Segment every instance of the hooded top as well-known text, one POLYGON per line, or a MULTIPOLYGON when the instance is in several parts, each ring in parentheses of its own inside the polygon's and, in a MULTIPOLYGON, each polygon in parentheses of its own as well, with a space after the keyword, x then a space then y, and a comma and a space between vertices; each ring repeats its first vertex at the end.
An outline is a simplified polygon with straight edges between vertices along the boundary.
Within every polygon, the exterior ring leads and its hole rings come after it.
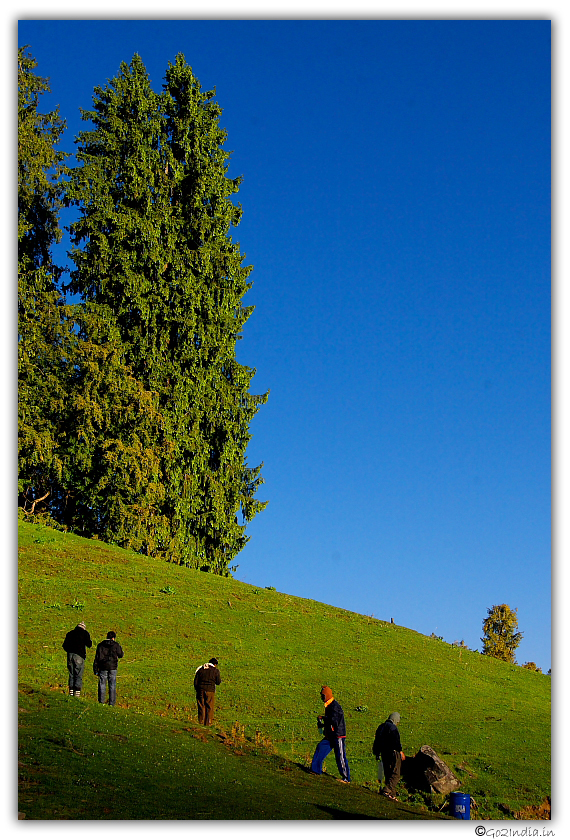
POLYGON ((100 671, 115 670, 118 668, 118 659, 122 658, 124 654, 120 644, 113 639, 106 639, 97 645, 96 652, 93 665, 93 669, 96 674, 100 671))
POLYGON ((323 698, 323 702, 325 702, 325 704, 329 701, 333 699, 333 695, 332 691, 328 685, 325 685, 321 687, 321 694, 323 698))
POLYGON ((376 732, 372 752, 376 758, 394 752, 401 752, 402 750, 399 731, 392 719, 392 714, 389 719, 379 726, 376 732))
POLYGON ((321 695, 324 697, 325 709, 323 724, 323 736, 328 739, 342 738, 346 737, 346 729, 344 715, 342 708, 339 703, 335 700, 331 689, 327 686, 321 687, 321 695))

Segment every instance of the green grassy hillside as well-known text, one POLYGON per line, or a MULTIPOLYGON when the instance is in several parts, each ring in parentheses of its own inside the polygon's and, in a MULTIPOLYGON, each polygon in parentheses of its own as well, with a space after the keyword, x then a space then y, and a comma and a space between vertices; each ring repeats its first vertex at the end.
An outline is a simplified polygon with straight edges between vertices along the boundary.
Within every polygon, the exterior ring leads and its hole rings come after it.
MULTIPOLYGON (((73 763, 89 762, 90 768, 81 796, 87 809, 106 761, 99 745, 112 743, 127 767, 136 760, 160 764, 161 782, 186 779, 192 756, 219 766, 220 790, 212 786, 210 801, 234 819, 335 819, 334 809, 368 818, 401 819, 418 817, 409 806, 425 806, 424 798, 399 787, 403 805, 397 806, 378 797, 371 746, 376 727, 392 711, 400 711, 403 751, 412 756, 424 743, 432 746, 461 780, 461 789, 474 797, 478 818, 508 818, 526 805, 537 805, 550 795, 550 678, 451 646, 408 629, 312 601, 183 568, 39 526, 19 524, 19 666, 24 791, 20 808, 31 818, 41 818, 40 798, 28 794, 40 790, 48 777, 57 789, 56 752, 73 763), (88 652, 82 700, 66 698, 67 674, 62 642, 66 632, 83 619, 95 643, 113 628, 126 654, 119 667, 118 704, 114 709, 97 705, 96 679, 91 672, 93 651, 88 652), (318 690, 327 682, 344 709, 347 725, 347 753, 354 785, 337 785, 334 758, 327 759, 328 778, 309 777, 304 771, 318 739, 314 717, 323 711, 318 690), (216 727, 208 732, 197 725, 192 682, 195 668, 215 654, 219 659, 223 682, 218 691, 216 727), (237 786, 248 785, 248 814, 236 810, 227 792, 228 772, 237 786), (283 805, 274 803, 275 773, 279 773, 283 805), (163 759, 156 758, 157 744, 168 745, 163 759), (301 785, 306 795, 293 794, 294 785, 301 785)), ((165 805, 160 816, 151 797, 140 819, 186 819, 209 818, 185 796, 183 813, 165 805)), ((116 814, 116 802, 127 795, 114 784, 114 798, 104 818, 134 819, 116 814)), ((94 815, 74 815, 70 819, 94 819, 94 815)), ((196 770, 195 784, 203 777, 203 770, 196 770)), ((125 770, 125 779, 141 775, 125 770)))

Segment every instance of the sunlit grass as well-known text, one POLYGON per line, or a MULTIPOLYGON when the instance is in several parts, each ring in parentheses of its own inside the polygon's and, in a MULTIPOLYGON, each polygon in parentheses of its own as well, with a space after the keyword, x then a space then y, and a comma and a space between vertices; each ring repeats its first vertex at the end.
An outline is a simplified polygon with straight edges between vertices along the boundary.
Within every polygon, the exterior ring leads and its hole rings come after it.
MULTIPOLYGON (((550 792, 550 679, 392 624, 313 601, 175 566, 93 541, 22 523, 19 534, 19 664, 21 684, 53 700, 49 707, 51 725, 61 738, 67 724, 57 716, 78 714, 66 694, 67 674, 61 644, 66 632, 83 619, 96 644, 113 628, 126 654, 119 666, 117 711, 124 727, 170 727, 168 739, 192 744, 194 750, 221 749, 226 761, 258 761, 263 768, 271 758, 290 761, 294 777, 307 764, 318 738, 314 717, 323 710, 318 693, 323 682, 329 684, 346 712, 347 752, 353 779, 350 796, 360 787, 372 802, 370 791, 377 791, 376 766, 370 750, 376 727, 393 710, 402 715, 401 734, 405 753, 412 755, 425 743, 432 746, 461 780, 461 790, 474 796, 479 817, 505 818, 527 804, 539 804, 550 792), (219 659, 223 682, 218 690, 215 733, 242 732, 246 756, 239 756, 213 739, 202 745, 183 728, 198 729, 192 683, 195 668, 213 655, 219 659)), ((114 711, 99 706, 90 650, 84 674, 83 722, 114 711)), ((140 760, 156 761, 152 735, 136 744, 140 760)), ((135 735, 123 742, 112 740, 112 750, 120 749, 128 765, 135 735)), ((173 756, 164 759, 164 773, 175 771, 179 763, 173 756)), ((329 783, 302 775, 303 784, 329 783)), ((326 766, 331 776, 337 775, 334 760, 326 766)), ((27 713, 37 720, 41 706, 27 713)), ((281 816, 264 818, 328 818, 281 816)), ((88 735, 100 744, 103 736, 88 735)), ((73 750, 64 755, 75 762, 73 750)))

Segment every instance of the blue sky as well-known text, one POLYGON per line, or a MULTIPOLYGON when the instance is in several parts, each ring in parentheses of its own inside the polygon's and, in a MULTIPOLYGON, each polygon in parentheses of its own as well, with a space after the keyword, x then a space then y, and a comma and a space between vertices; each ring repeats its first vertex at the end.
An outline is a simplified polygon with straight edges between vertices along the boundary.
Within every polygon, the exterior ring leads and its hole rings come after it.
POLYGON ((254 270, 246 302, 256 306, 237 351, 239 360, 258 369, 252 390, 272 392, 253 423, 248 462, 264 462, 261 496, 271 504, 249 527, 250 542, 238 558, 238 579, 324 602, 480 648, 481 625, 489 606, 505 602, 517 609, 523 638, 516 658, 550 668, 550 21, 546 20, 31 20, 18 23, 18 44, 29 44, 40 74, 51 78, 52 96, 41 107, 58 105, 69 126, 63 146, 70 152, 81 125, 78 108, 89 108, 94 86, 105 84, 138 51, 158 91, 168 63, 181 51, 205 88, 215 87, 232 155, 231 174, 245 177, 239 195, 245 214, 235 235, 254 270))

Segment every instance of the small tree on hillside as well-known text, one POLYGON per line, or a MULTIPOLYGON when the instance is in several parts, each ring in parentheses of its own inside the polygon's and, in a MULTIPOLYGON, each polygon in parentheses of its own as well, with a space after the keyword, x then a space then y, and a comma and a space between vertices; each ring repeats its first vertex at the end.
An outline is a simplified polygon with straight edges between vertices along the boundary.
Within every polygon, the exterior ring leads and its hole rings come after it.
POLYGON ((536 672, 542 674, 542 671, 533 661, 524 663, 522 667, 528 670, 536 672))
POLYGON ((523 637, 522 632, 517 632, 518 628, 517 610, 512 610, 506 603, 488 608, 488 616, 483 623, 484 636, 480 639, 483 643, 483 654, 515 664, 515 651, 523 637))

